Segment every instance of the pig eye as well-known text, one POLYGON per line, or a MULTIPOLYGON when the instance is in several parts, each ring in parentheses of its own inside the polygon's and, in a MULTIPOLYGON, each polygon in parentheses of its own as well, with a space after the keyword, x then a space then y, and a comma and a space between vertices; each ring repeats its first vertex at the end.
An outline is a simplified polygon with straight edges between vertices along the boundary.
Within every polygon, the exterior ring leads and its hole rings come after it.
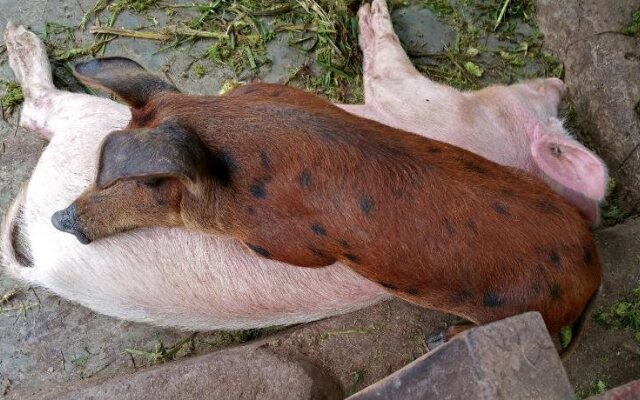
POLYGON ((140 185, 152 188, 155 188, 161 185, 165 180, 164 178, 148 178, 146 179, 139 179, 138 181, 140 185))

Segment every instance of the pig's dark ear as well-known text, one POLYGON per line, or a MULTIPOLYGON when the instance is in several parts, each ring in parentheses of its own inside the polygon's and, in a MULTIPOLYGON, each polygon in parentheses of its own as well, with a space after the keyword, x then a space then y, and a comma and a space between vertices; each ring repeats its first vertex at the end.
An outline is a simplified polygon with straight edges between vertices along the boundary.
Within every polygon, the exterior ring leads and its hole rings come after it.
POLYGON ((87 85, 106 90, 115 94, 134 108, 142 107, 151 97, 161 92, 179 92, 176 88, 158 77, 148 72, 135 61, 120 57, 107 57, 76 64, 74 68, 74 75, 87 85))
POLYGON ((104 189, 123 179, 150 178, 156 178, 169 177, 179 179, 189 188, 204 170, 207 160, 207 151, 199 138, 174 122, 166 122, 155 128, 151 128, 117 131, 110 133, 103 142, 100 151, 96 184, 98 188, 104 189))

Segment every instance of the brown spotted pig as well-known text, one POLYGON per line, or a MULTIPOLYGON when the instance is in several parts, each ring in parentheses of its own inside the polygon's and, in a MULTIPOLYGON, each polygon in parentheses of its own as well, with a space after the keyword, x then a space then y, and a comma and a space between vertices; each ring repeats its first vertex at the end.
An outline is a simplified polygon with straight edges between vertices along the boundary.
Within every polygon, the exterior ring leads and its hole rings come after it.
POLYGON ((311 94, 285 86, 261 84, 247 85, 223 97, 189 96, 146 72, 132 60, 111 57, 77 65, 76 74, 86 83, 113 91, 132 106, 132 118, 126 130, 110 133, 102 144, 96 182, 71 205, 53 216, 53 225, 87 243, 115 233, 148 226, 182 227, 195 231, 234 236, 260 256, 304 267, 321 267, 340 262, 398 296, 418 305, 459 315, 478 325, 530 310, 540 311, 552 333, 576 320, 600 284, 601 268, 589 227, 577 211, 541 181, 521 171, 499 165, 460 148, 392 128, 350 114, 311 94))

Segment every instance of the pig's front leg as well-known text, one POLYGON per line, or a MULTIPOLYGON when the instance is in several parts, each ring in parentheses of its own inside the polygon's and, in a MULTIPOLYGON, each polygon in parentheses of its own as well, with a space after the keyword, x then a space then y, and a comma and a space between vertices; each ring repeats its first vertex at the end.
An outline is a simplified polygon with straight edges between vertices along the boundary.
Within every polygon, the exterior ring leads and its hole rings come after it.
POLYGON ((17 27, 9 21, 5 29, 4 36, 10 65, 22 87, 25 97, 21 115, 20 125, 24 128, 38 132, 48 139, 59 133, 72 133, 80 130, 90 124, 98 130, 103 127, 109 129, 116 129, 125 126, 130 116, 128 107, 109 100, 91 96, 60 91, 54 87, 49 63, 44 45, 36 35, 21 26, 17 27))

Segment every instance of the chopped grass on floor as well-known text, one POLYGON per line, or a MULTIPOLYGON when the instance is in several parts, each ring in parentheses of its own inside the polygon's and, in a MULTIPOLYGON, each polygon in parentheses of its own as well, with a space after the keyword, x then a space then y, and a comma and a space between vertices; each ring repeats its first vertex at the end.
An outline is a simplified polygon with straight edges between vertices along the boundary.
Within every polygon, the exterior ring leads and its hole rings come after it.
POLYGON ((8 291, 1 296, 0 297, 0 305, 7 303, 13 299, 18 293, 18 291, 14 289, 8 291))
POLYGON ((2 88, 2 96, 0 97, 0 101, 2 108, 7 114, 11 114, 15 107, 22 103, 24 99, 24 95, 22 89, 20 85, 17 81, 0 81, 2 88))
POLYGON ((575 393, 575 400, 581 400, 585 399, 588 397, 604 393, 608 389, 608 385, 604 380, 600 379, 595 379, 591 384, 588 389, 584 390, 577 390, 575 393))
POLYGON ((605 199, 601 205, 601 210, 602 224, 608 226, 623 222, 628 215, 623 211, 619 205, 616 190, 616 183, 615 179, 610 177, 607 183, 607 187, 605 199))
POLYGON ((217 348, 243 343, 270 335, 280 331, 285 327, 276 326, 274 327, 255 329, 251 329, 231 331, 225 331, 217 332, 210 337, 202 340, 206 345, 217 348))
POLYGON ((607 310, 600 310, 595 313, 594 317, 597 322, 607 328, 620 329, 626 329, 632 331, 635 339, 640 345, 640 287, 633 290, 631 296, 625 300, 618 301, 609 306, 607 310))
POLYGON ((193 346, 194 334, 179 341, 171 347, 166 347, 162 341, 157 342, 154 350, 150 351, 126 348, 125 352, 131 355, 145 358, 147 362, 151 364, 162 363, 176 359, 191 352, 190 350, 193 346), (185 346, 189 344, 188 349, 187 347, 185 352, 185 346))
POLYGON ((414 61, 419 69, 433 79, 463 90, 471 90, 497 83, 510 84, 520 80, 537 77, 561 77, 563 70, 562 63, 542 48, 542 36, 537 29, 533 20, 535 10, 532 0, 506 0, 464 0, 453 8, 448 0, 424 0, 411 2, 432 10, 439 18, 456 32, 457 36, 455 42, 445 48, 442 54, 415 57, 414 61))

